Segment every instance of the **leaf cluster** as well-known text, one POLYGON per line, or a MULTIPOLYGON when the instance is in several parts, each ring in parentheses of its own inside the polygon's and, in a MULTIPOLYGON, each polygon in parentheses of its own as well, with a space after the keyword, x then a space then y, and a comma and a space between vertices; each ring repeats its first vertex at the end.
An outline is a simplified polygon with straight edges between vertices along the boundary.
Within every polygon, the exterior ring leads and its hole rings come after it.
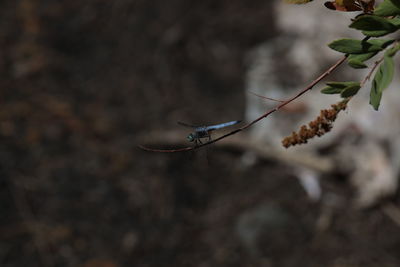
MULTIPOLYGON (((391 84, 394 73, 394 63, 393 58, 400 48, 400 45, 396 39, 387 39, 382 37, 400 30, 400 0, 385 0, 374 9, 372 13, 364 13, 356 17, 348 27, 361 31, 365 36, 364 40, 348 39, 341 39, 331 42, 328 46, 334 50, 343 53, 347 56, 347 63, 353 68, 357 69, 368 68, 366 62, 371 59, 380 55, 372 67, 371 75, 373 71, 376 71, 372 81, 370 95, 370 103, 376 111, 378 110, 383 92, 391 84)), ((351 97, 356 94, 363 85, 365 81, 361 82, 355 82, 328 82, 327 85, 321 92, 327 94, 339 94, 344 98, 351 97)))

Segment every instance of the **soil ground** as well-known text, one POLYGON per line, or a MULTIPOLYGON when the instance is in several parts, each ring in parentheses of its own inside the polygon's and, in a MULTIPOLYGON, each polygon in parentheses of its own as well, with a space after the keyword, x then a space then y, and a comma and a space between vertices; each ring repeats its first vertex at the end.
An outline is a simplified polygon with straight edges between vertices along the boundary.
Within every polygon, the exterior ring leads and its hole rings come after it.
POLYGON ((197 1, 173 0, 62 1, 6 0, 0 2, 0 174, 0 266, 83 266, 87 267, 142 266, 400 266, 400 228, 379 207, 362 211, 351 208, 350 199, 353 192, 343 178, 332 175, 323 179, 323 188, 336 196, 339 204, 331 209, 328 204, 311 202, 288 167, 279 162, 262 161, 249 168, 241 168, 242 152, 215 146, 208 154, 208 164, 203 152, 168 154, 150 153, 137 148, 140 138, 148 132, 175 128, 178 120, 193 122, 222 122, 243 117, 244 103, 243 83, 246 51, 275 34, 270 1, 209 0, 197 1))

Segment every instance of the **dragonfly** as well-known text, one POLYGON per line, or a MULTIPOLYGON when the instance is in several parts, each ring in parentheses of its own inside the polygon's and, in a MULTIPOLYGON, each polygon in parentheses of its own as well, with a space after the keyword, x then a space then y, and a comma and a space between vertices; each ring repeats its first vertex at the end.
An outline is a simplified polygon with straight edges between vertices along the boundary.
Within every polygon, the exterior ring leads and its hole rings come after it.
POLYGON ((179 124, 186 127, 194 129, 194 132, 190 133, 187 137, 188 142, 193 142, 196 146, 202 143, 201 139, 204 138, 208 138, 208 141, 211 141, 211 132, 215 130, 221 129, 227 127, 237 124, 241 122, 241 120, 235 120, 237 121, 232 121, 214 125, 208 126, 197 126, 189 124, 182 122, 178 122, 178 125, 179 124))

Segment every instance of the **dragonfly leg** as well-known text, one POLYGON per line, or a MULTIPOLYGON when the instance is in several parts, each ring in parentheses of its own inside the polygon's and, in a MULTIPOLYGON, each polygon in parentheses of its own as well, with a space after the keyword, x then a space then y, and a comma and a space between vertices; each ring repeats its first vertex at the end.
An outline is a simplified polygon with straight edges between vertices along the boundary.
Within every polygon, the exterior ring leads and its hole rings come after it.
POLYGON ((208 132, 203 136, 206 138, 208 138, 207 142, 210 142, 212 140, 210 132, 208 132))

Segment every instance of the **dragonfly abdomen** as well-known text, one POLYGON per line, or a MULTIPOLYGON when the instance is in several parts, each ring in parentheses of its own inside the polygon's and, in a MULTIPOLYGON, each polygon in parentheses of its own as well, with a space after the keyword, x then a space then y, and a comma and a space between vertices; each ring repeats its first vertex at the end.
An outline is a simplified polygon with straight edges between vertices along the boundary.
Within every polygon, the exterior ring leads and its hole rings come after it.
POLYGON ((237 121, 232 121, 224 123, 218 124, 219 125, 214 125, 206 127, 205 127, 206 129, 204 130, 209 131, 210 131, 223 128, 237 124, 241 122, 240 120, 235 120, 237 121))

